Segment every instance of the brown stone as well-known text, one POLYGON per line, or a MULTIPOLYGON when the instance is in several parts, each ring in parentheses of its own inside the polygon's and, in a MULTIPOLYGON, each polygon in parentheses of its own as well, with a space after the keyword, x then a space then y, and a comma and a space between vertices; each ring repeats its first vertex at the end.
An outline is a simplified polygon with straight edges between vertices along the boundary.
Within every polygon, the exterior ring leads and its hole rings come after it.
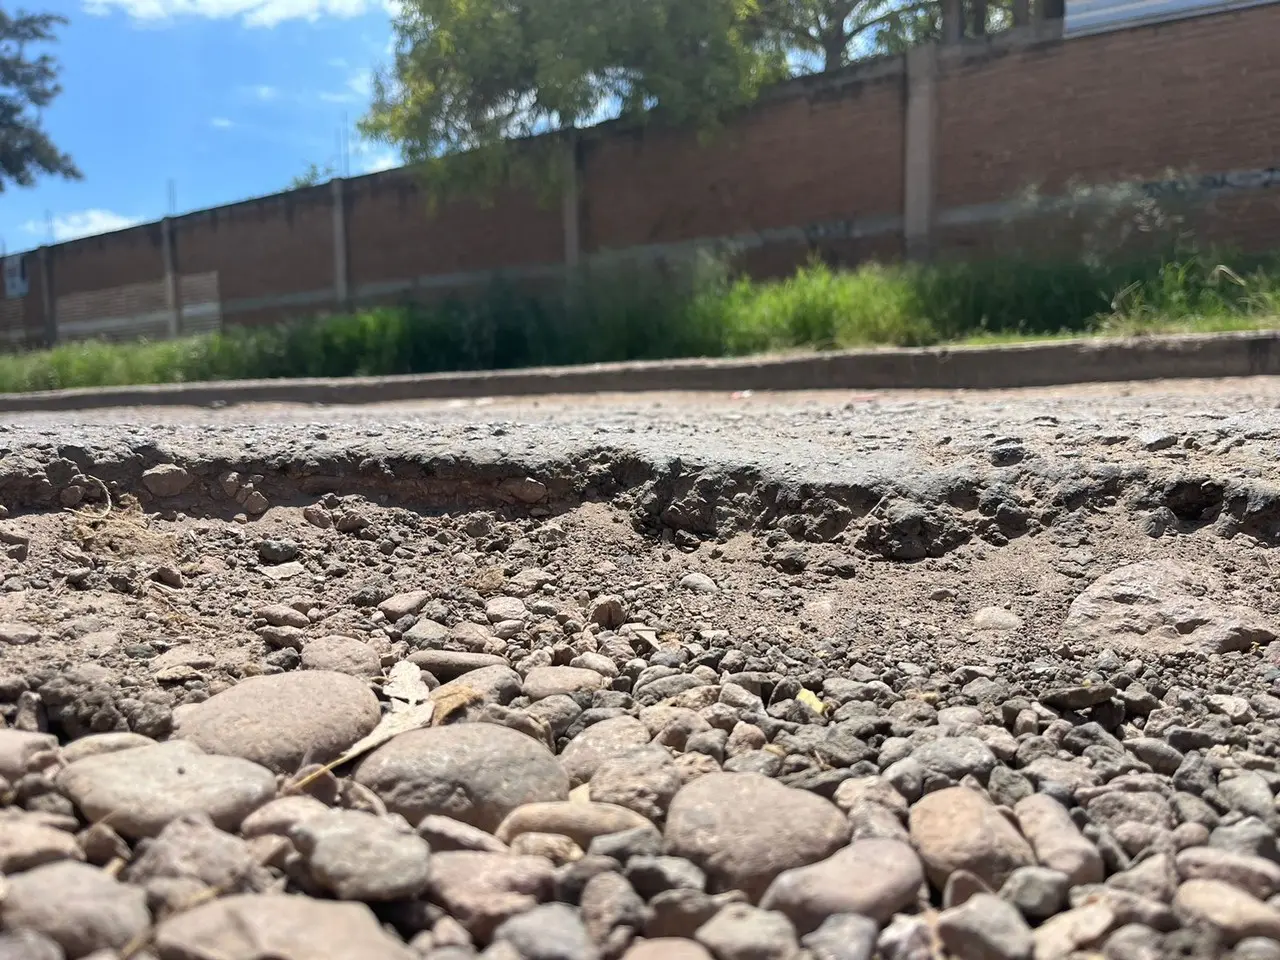
POLYGON ((987 799, 975 791, 957 786, 930 793, 912 807, 909 819, 910 836, 924 862, 931 882, 940 889, 944 887, 949 873, 962 868, 971 871, 992 889, 998 889, 1015 869, 1036 863, 1029 844, 987 799))

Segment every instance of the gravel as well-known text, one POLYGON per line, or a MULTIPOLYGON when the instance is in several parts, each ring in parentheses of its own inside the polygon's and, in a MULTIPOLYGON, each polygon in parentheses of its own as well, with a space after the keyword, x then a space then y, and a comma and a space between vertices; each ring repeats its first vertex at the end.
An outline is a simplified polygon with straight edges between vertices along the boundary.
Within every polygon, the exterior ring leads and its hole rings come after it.
POLYGON ((0 861, 0 956, 421 960, 908 960, 942 948, 958 960, 1191 957, 1272 960, 1280 933, 1280 604, 1269 549, 1280 543, 1280 383, 1244 381, 951 396, 874 394, 560 399, 345 410, 150 411, 146 428, 120 415, 14 417, 0 428, 0 861))

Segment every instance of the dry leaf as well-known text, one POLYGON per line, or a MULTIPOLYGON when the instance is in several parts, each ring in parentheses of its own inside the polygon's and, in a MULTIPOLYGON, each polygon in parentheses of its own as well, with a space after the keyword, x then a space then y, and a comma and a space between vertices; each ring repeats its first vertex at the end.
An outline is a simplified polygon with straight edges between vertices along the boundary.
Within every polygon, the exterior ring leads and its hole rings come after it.
POLYGON ((383 685, 383 692, 391 701, 391 711, 398 712, 425 702, 430 698, 431 692, 421 677, 423 671, 417 665, 407 660, 401 660, 392 667, 387 680, 383 685))
POLYGON ((399 710, 386 714, 370 734, 360 740, 345 751, 336 759, 314 771, 293 785, 297 790, 301 790, 325 774, 350 761, 378 747, 400 734, 431 725, 436 705, 430 701, 412 706, 405 705, 399 710))

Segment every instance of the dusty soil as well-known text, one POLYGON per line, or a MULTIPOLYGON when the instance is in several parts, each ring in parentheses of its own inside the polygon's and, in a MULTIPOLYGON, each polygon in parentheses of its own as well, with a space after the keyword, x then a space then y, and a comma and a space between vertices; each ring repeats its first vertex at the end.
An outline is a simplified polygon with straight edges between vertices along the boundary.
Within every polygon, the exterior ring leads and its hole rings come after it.
MULTIPOLYGON (((436 652, 483 654, 516 671, 517 689, 478 692, 442 722, 489 721, 541 737, 560 755, 595 722, 636 715, 679 766, 686 791, 703 776, 767 776, 840 807, 854 842, 891 839, 923 858, 924 900, 819 909, 799 894, 764 897, 755 866, 736 874, 696 843, 682 841, 669 798, 645 817, 665 833, 664 856, 706 872, 704 898, 739 889, 754 906, 731 918, 758 952, 746 952, 712 921, 734 901, 701 906, 697 925, 657 923, 675 879, 647 890, 622 857, 609 869, 573 829, 537 828, 525 852, 556 866, 561 880, 501 920, 563 904, 568 914, 537 914, 542 935, 472 921, 438 876, 393 896, 345 890, 318 866, 311 841, 291 834, 247 898, 279 891, 372 903, 394 940, 429 958, 667 956, 854 957, 858 935, 883 956, 1029 956, 1035 957, 1204 955, 1261 958, 1280 931, 1274 797, 1280 785, 1280 670, 1271 640, 1280 622, 1273 549, 1280 540, 1280 383, 1254 380, 975 394, 831 394, 566 398, 338 409, 139 410, 15 417, 0 427, 0 714, 13 731, 53 734, 62 749, 91 735, 130 732, 155 740, 190 739, 182 716, 247 680, 325 669, 360 677, 390 712, 392 668, 415 662, 428 688, 454 678, 430 675, 436 652), (1006 887, 1013 918, 954 890, 956 872, 997 894, 1011 872, 939 853, 914 811, 930 797, 971 789, 1031 835, 1019 788, 995 787, 990 764, 912 754, 936 739, 986 743, 1000 766, 1067 808, 1125 891, 1142 865, 1164 856, 1174 880, 1146 891, 1150 908, 1062 896, 1055 928, 1006 887), (595 858, 600 872, 622 871, 639 906, 607 923, 563 874, 595 858), (1104 786, 1160 799, 1158 821, 1178 793, 1195 795, 1149 835, 1092 808, 1104 786), (1185 866, 1185 849, 1226 849, 1209 834, 1249 821, 1271 836, 1240 863, 1185 866), (859 759, 797 749, 808 726, 830 736, 841 725, 858 727, 859 759), (871 917, 874 930, 843 932, 844 954, 814 936, 815 918, 871 917), (1123 764, 1071 740, 1072 727, 1090 730, 1092 749, 1157 739, 1178 753, 1134 746, 1123 764), (1261 779, 1273 799, 1261 812, 1224 787, 1243 771, 1261 779), (1119 570, 1133 575, 1106 595, 1100 621, 1072 602, 1119 570), (1081 783, 1024 773, 1038 756, 1076 765, 1081 783), (874 782, 901 836, 851 797, 874 782), (1173 776, 1189 762, 1211 765, 1216 786, 1173 776), (654 707, 697 713, 679 735, 654 707), (924 785, 902 781, 904 761, 922 769, 924 785), (592 680, 541 669, 595 670, 592 680)), ((125 835, 114 856, 95 858, 82 830, 97 820, 56 753, 13 771, 5 803, 79 836, 79 852, 43 860, 87 860, 147 892, 145 929, 75 938, 28 910, 0 921, 51 938, 68 957, 99 948, 165 957, 265 957, 203 933, 159 934, 192 906, 137 864, 152 840, 125 835)), ((371 779, 372 797, 338 786, 325 802, 418 829, 438 858, 450 847, 371 779)), ((283 794, 304 762, 331 760, 312 750, 290 769, 271 766, 283 794)), ((349 956, 400 956, 394 944, 362 940, 349 956)), ((277 955, 300 958, 312 947, 274 931, 277 955)), ((1066 870, 1039 848, 1013 866, 1066 870)), ((784 866, 803 867, 830 854, 838 844, 784 866)), ((316 742, 330 722, 317 703, 316 742)), ((240 726, 279 721, 245 712, 240 726)), ((207 754, 250 754, 199 742, 207 754)))

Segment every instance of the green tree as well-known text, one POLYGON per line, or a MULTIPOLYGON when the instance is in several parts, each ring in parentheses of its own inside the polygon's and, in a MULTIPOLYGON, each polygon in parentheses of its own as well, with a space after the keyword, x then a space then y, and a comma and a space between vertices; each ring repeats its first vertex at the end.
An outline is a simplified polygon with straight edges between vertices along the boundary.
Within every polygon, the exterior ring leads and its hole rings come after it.
POLYGON ((657 110, 675 122, 703 124, 752 99, 760 85, 783 75, 782 57, 758 44, 752 32, 755 0, 407 0, 394 23, 396 49, 393 68, 376 79, 373 109, 360 126, 366 137, 399 146, 408 162, 428 166, 445 156, 468 153, 473 171, 489 176, 512 155, 500 145, 541 133, 572 130, 613 115, 634 116, 657 110))
MULTIPOLYGON (((791 74, 836 70, 869 55, 895 53, 940 36, 940 0, 404 0, 394 24, 396 43, 393 66, 376 78, 373 108, 359 125, 366 138, 396 145, 408 162, 435 176, 435 187, 469 187, 499 183, 517 170, 534 170, 543 183, 553 182, 562 151, 555 138, 533 138, 542 133, 569 132, 615 116, 636 118, 656 113, 671 121, 705 128, 753 99, 762 86, 791 74)), ((994 19, 1013 0, 988 0, 994 19)))
POLYGON ((792 63, 801 72, 835 70, 868 55, 900 52, 906 47, 938 36, 939 4, 936 0, 761 0, 756 16, 757 30, 765 44, 788 51, 792 63))
POLYGON ((313 162, 300 174, 296 175, 290 182, 288 189, 293 190, 316 186, 333 178, 336 174, 336 169, 332 163, 327 163, 321 166, 313 162))
POLYGON ((49 105, 62 90, 58 82, 58 63, 50 54, 31 55, 29 46, 55 41, 54 28, 67 23, 64 17, 46 14, 9 13, 0 8, 0 193, 9 181, 21 187, 31 186, 38 175, 45 174, 78 180, 82 175, 69 156, 57 149, 42 127, 40 111, 49 105))

